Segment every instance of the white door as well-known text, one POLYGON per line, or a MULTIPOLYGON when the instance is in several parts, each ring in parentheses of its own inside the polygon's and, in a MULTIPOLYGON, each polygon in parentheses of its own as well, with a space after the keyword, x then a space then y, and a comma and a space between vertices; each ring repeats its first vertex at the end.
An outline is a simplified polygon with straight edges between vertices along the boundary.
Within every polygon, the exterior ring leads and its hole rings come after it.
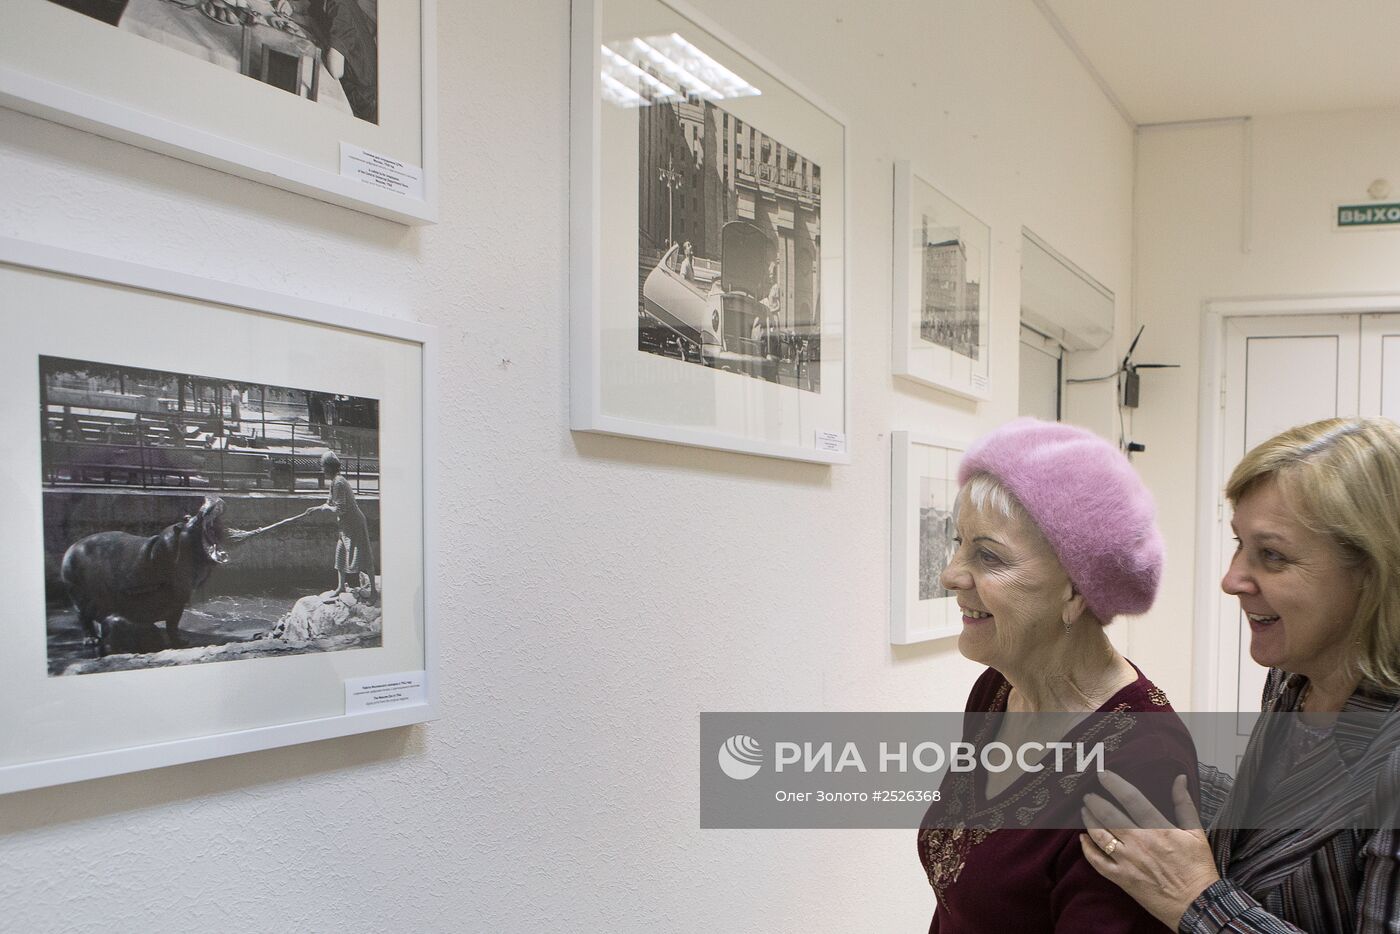
POLYGON ((1400 314, 1369 314, 1361 317, 1361 333, 1360 390, 1359 394, 1360 414, 1370 416, 1383 416, 1400 422, 1400 314))
MULTIPOLYGON (((1247 451, 1286 428, 1325 418, 1358 414, 1360 410, 1360 315, 1322 315, 1310 316, 1242 317, 1229 319, 1226 326, 1224 389, 1224 448, 1222 476, 1227 478, 1247 451)), ((1249 657, 1250 631, 1236 599, 1219 591, 1218 584, 1235 549, 1223 491, 1215 491, 1220 522, 1222 564, 1214 578, 1198 584, 1218 590, 1218 683, 1216 696, 1223 706, 1235 701, 1240 712, 1258 711, 1266 671, 1249 657)), ((1393 355, 1392 410, 1400 411, 1400 315, 1385 315, 1394 335, 1389 353, 1393 355)), ((1376 362, 1377 374, 1384 370, 1383 359, 1376 362)))
POLYGON ((1058 342, 1022 325, 1020 331, 1020 367, 1018 393, 1018 414, 1031 415, 1046 421, 1058 421, 1060 417, 1061 389, 1061 377, 1063 349, 1058 342))

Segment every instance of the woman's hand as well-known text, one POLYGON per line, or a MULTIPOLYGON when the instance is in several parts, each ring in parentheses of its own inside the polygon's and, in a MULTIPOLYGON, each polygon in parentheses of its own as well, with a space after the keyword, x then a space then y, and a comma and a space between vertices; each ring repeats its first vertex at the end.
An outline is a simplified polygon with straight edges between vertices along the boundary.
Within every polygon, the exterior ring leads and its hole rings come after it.
POLYGON ((1189 794, 1185 775, 1178 776, 1172 787, 1177 823, 1175 827, 1132 785, 1112 772, 1101 772, 1102 785, 1122 804, 1122 810, 1098 795, 1087 795, 1082 813, 1087 832, 1079 837, 1086 860, 1102 875, 1119 886, 1162 923, 1176 931, 1185 912, 1200 893, 1220 878, 1206 837, 1189 794))

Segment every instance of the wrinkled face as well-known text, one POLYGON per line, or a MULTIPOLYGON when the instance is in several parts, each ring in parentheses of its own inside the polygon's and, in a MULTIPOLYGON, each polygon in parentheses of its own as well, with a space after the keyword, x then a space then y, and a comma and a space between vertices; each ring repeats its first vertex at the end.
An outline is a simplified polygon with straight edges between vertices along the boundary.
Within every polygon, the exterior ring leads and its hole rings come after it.
POLYGON ((1316 679, 1339 669, 1348 659, 1353 624, 1366 575, 1364 566, 1356 566, 1330 537, 1302 526, 1277 485, 1269 480, 1243 497, 1236 506, 1232 523, 1238 545, 1221 585, 1225 592, 1238 596, 1251 630, 1250 655, 1258 664, 1300 673, 1316 679))
POLYGON ((956 550, 940 579, 945 588, 955 593, 962 615, 963 627, 958 648, 965 657, 1005 672, 1026 670, 1049 641, 1062 634, 1064 610, 1073 592, 1069 578, 1042 533, 1027 518, 1008 518, 992 507, 978 509, 968 498, 966 488, 959 496, 956 550))

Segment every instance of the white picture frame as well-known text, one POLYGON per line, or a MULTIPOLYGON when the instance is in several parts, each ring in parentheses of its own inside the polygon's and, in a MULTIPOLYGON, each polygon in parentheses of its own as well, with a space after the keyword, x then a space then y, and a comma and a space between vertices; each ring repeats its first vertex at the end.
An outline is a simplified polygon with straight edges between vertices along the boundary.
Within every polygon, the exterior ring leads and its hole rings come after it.
POLYGON ((891 432, 891 596, 890 643, 907 645, 959 635, 962 623, 956 597, 943 590, 937 580, 951 553, 953 532, 952 516, 958 490, 957 473, 965 447, 927 434, 900 430, 891 432))
POLYGON ((991 399, 990 315, 991 228, 914 172, 909 161, 899 160, 894 163, 894 213, 892 323, 893 372, 897 375, 977 402, 991 399))
MULTIPOLYGON (((11 299, 0 312, 9 338, 0 353, 0 378, 11 401, 2 414, 13 493, 0 505, 0 560, 7 562, 13 602, 0 627, 8 649, 0 658, 0 676, 10 688, 0 698, 0 794, 435 720, 438 715, 435 490, 436 336, 429 326, 9 238, 0 238, 0 286, 11 299), (107 668, 55 667, 57 615, 76 607, 65 555, 60 597, 54 597, 52 530, 76 521, 71 499, 55 499, 52 444, 69 445, 70 400, 76 430, 78 417, 91 417, 79 401, 55 398, 42 361, 53 357, 122 362, 145 373, 173 362, 184 372, 269 382, 294 361, 301 386, 373 399, 375 534, 380 588, 365 612, 374 614, 370 640, 334 645, 286 636, 284 645, 271 645, 276 631, 249 637, 229 656, 210 640, 185 649, 161 645, 121 655, 104 644, 88 656, 107 668), (352 688, 393 683, 400 695, 363 708, 351 701, 352 688), (211 340, 219 343, 215 357, 199 352, 211 340), (56 402, 65 402, 61 422, 54 423, 56 402)), ((70 474, 60 492, 149 503, 129 508, 162 516, 187 495, 179 489, 134 489, 130 476, 100 479, 70 474)), ((307 463, 291 472, 290 493, 228 484, 216 495, 257 508, 272 499, 325 500, 304 474, 318 458, 302 456, 307 463)), ((307 558, 328 573, 336 525, 322 521, 307 558)), ((189 454, 213 459, 220 446, 191 437, 189 454)), ((71 392, 113 395, 100 385, 79 383, 71 392)), ((212 593, 198 588, 186 607, 197 609, 212 593)), ((325 603, 312 586, 297 606, 325 603)), ((214 484, 208 469, 185 485, 214 484)), ((259 401, 266 445, 267 397, 259 401)), ((157 415, 145 423, 166 432, 157 415)))
MULTIPOLYGON (((193 163, 407 225, 435 224, 438 213, 436 98, 436 0, 377 0, 374 119, 358 119, 323 60, 306 50, 320 47, 306 38, 293 39, 301 45, 270 66, 271 42, 261 45, 250 35, 288 35, 258 22, 224 25, 203 14, 196 3, 173 5, 163 0, 84 0, 90 4, 119 4, 116 24, 59 5, 55 0, 6 0, 6 28, 0 31, 0 105, 193 163), (294 94, 268 83, 272 74, 285 81, 294 94), (172 19, 179 21, 167 31, 154 28, 172 19), (128 27, 137 15, 148 16, 134 29, 128 27), (259 72, 261 81, 240 71, 259 72)), ((271 16, 270 0, 247 0, 245 8, 271 16)))
POLYGON ((826 464, 849 464, 847 212, 848 172, 846 121, 800 85, 680 0, 574 0, 571 75, 571 423, 573 429, 826 464), (701 95, 697 73, 709 82, 701 95))

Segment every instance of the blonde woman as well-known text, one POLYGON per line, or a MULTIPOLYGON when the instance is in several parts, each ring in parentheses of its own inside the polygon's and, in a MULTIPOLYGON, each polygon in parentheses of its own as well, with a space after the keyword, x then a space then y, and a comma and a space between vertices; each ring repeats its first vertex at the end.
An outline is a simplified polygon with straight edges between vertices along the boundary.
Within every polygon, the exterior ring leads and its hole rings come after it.
POLYGON ((1238 597, 1251 629, 1250 655, 1270 670, 1263 698, 1263 710, 1300 716, 1262 719, 1255 726, 1234 784, 1218 781, 1224 802, 1206 814, 1211 830, 1203 831, 1196 810, 1178 794, 1175 829, 1148 829, 1170 826, 1127 782, 1104 782, 1114 799, 1087 797, 1082 851, 1091 864, 1169 927, 1190 934, 1224 931, 1264 934, 1380 934, 1400 931, 1400 837, 1396 803, 1400 795, 1400 750, 1394 716, 1400 703, 1400 426, 1380 417, 1324 420, 1286 431, 1251 450, 1233 473, 1227 487, 1238 545, 1221 588, 1238 597))

